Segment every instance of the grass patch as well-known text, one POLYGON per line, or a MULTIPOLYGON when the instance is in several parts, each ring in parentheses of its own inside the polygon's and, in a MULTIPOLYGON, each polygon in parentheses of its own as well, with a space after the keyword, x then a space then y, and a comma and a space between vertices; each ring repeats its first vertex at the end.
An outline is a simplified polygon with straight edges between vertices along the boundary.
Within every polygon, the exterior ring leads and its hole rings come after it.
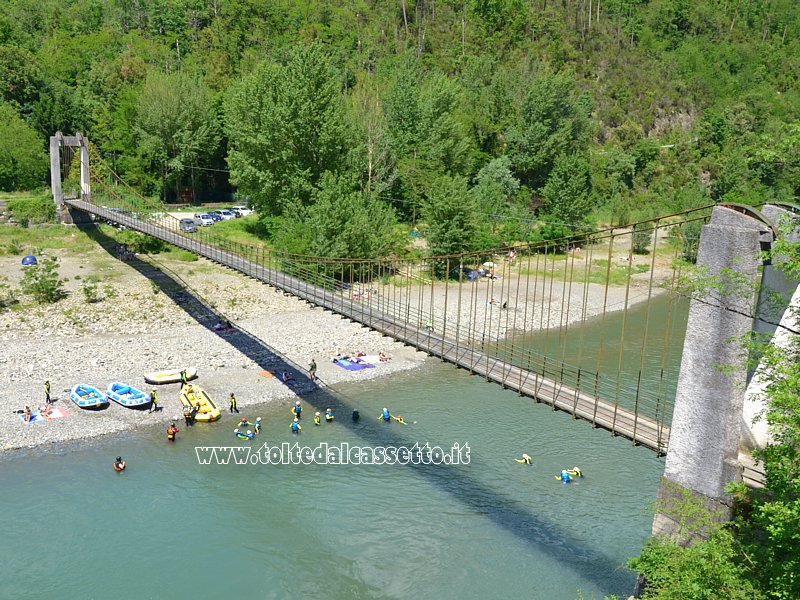
POLYGON ((170 247, 164 255, 169 258, 177 261, 186 262, 194 262, 198 260, 198 256, 191 252, 175 247, 170 247))
POLYGON ((262 249, 269 249, 272 247, 265 242, 267 235, 267 231, 263 224, 256 215, 248 215, 250 216, 230 220, 217 222, 213 226, 209 227, 209 235, 230 242, 241 244, 247 246, 253 246, 262 249))
POLYGON ((98 247, 96 242, 79 229, 73 226, 57 225, 44 225, 25 228, 14 225, 2 224, 0 228, 0 254, 20 255, 30 253, 36 254, 41 250, 66 250, 73 253, 83 253, 98 247))

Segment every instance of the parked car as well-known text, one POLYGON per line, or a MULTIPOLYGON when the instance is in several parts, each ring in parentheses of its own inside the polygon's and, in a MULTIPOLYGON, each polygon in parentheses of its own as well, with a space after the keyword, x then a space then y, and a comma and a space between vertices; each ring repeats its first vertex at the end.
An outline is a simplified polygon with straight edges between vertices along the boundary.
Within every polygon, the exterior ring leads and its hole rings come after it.
POLYGON ((236 215, 230 211, 225 209, 214 211, 212 212, 216 214, 217 214, 224 220, 232 220, 236 218, 236 215))
POLYGON ((218 222, 222 220, 223 220, 222 216, 216 213, 218 212, 215 211, 205 213, 214 221, 212 222, 218 222))
POLYGON ((215 221, 209 214, 205 213, 196 213, 194 216, 194 221, 202 226, 208 226, 212 225, 215 221))
POLYGON ((232 206, 229 210, 238 214, 243 217, 252 214, 253 210, 245 206, 239 205, 241 206, 232 206))
POLYGON ((181 231, 187 233, 193 233, 198 231, 197 225, 195 223, 193 219, 188 218, 180 219, 179 226, 181 231))

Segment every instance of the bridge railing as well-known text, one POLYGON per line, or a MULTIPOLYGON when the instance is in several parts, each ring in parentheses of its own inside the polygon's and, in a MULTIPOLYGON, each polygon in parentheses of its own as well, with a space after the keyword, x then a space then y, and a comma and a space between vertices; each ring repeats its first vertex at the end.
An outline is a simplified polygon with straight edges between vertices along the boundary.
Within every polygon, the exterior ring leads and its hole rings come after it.
MULTIPOLYGON (((567 338, 569 324, 562 315, 571 311, 573 278, 582 279, 583 293, 580 323, 592 318, 586 311, 586 291, 600 270, 599 285, 608 289, 621 241, 627 260, 623 264, 626 291, 624 307, 614 307, 626 314, 633 272, 632 234, 629 228, 594 233, 583 238, 587 243, 581 264, 575 265, 577 252, 569 253, 570 248, 516 248, 517 262, 502 259, 498 265, 494 254, 476 254, 422 259, 387 259, 376 261, 334 260, 272 252, 263 247, 242 244, 219 238, 206 228, 194 233, 181 232, 178 221, 159 205, 138 201, 135 196, 99 180, 94 191, 108 207, 98 207, 92 211, 106 218, 127 216, 133 228, 162 239, 179 239, 181 247, 255 275, 266 282, 338 311, 382 331, 391 331, 412 345, 429 349, 434 342, 442 356, 447 352, 459 356, 469 348, 475 361, 502 360, 571 388, 578 394, 603 398, 616 407, 624 407, 666 424, 671 413, 670 389, 664 383, 664 364, 656 384, 642 387, 642 365, 627 374, 602 372, 584 365, 579 356, 575 363, 538 351, 524 338, 531 330, 558 331, 558 347, 554 355, 562 355, 561 337, 567 338), (552 320, 554 283, 563 288, 560 316, 552 320), (472 280, 470 271, 483 265, 491 264, 492 278, 472 280), (518 305, 498 306, 493 295, 504 299, 516 294, 518 305), (524 282, 524 303, 519 292, 524 282), (443 270, 449 277, 436 276, 443 270)), ((653 249, 658 247, 659 238, 694 221, 701 221, 706 217, 700 212, 677 219, 654 220, 648 229, 653 249)), ((663 282, 655 280, 656 251, 651 254, 648 295, 656 288, 674 290, 675 272, 663 282)), ((604 302, 601 317, 611 310, 604 302)), ((679 245, 675 244, 673 260, 677 258, 679 245)), ((646 332, 642 342, 642 356, 646 345, 646 332)))

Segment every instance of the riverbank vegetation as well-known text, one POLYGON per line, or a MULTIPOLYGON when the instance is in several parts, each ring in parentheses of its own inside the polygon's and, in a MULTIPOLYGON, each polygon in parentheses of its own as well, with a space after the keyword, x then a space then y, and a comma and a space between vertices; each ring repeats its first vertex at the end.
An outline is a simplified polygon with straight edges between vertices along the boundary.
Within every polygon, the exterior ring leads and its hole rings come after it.
POLYGON ((792 0, 754 3, 686 0, 437 2, 426 0, 343 4, 312 0, 279 3, 145 0, 130 2, 8 0, 0 20, 0 189, 26 189, 47 183, 46 138, 57 131, 86 133, 104 160, 143 195, 183 201, 218 200, 233 193, 259 208, 260 238, 281 249, 340 257, 364 257, 392 253, 408 241, 397 234, 397 221, 419 226, 431 253, 478 250, 590 228, 598 219, 613 223, 629 222, 721 200, 754 203, 798 197, 800 129, 800 14, 792 0))

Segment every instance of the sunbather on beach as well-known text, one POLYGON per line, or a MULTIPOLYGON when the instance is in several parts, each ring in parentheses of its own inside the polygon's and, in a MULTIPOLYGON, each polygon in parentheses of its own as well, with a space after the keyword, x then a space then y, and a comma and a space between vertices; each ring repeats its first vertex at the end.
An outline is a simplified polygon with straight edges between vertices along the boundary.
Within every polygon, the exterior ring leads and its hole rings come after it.
POLYGON ((52 406, 48 405, 47 405, 43 407, 40 407, 39 411, 40 413, 43 417, 47 417, 51 415, 53 410, 52 406))
POLYGON ((29 406, 25 406, 24 413, 24 421, 26 422, 30 422, 32 418, 32 414, 31 410, 29 406))

